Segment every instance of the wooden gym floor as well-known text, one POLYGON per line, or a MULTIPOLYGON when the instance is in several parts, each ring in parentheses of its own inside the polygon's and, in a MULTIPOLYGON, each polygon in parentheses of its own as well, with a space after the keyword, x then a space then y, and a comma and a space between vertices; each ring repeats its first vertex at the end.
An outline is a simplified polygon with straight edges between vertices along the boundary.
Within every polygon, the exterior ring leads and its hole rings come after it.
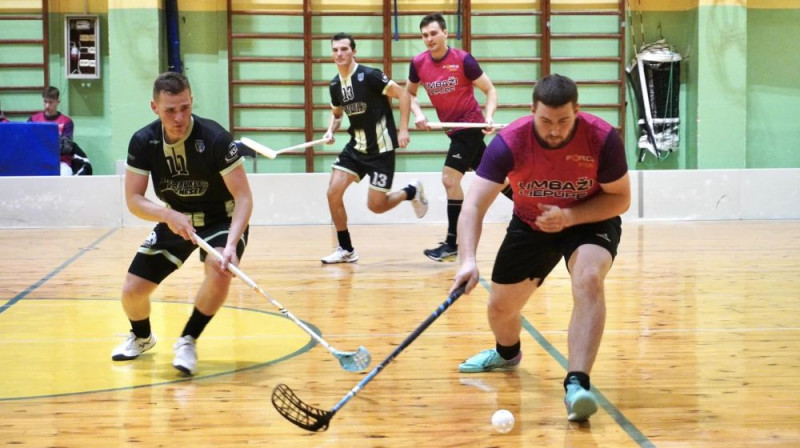
MULTIPOLYGON (((203 274, 196 255, 162 284, 153 298, 152 322, 160 343, 134 362, 111 362, 110 351, 129 330, 118 299, 121 281, 136 248, 150 228, 0 230, 3 253, 0 269, 0 447, 134 447, 264 446, 279 447, 660 447, 800 446, 800 221, 727 221, 723 222, 624 222, 621 250, 606 284, 608 315, 605 335, 592 377, 601 408, 588 424, 567 423, 562 401, 567 327, 571 305, 569 281, 562 263, 526 306, 522 340, 524 360, 516 373, 458 374, 457 363, 494 343, 484 315, 492 261, 506 226, 488 224, 478 251, 485 284, 460 300, 333 417, 329 431, 310 434, 285 421, 272 407, 269 396, 277 383, 286 383, 307 403, 330 410, 365 374, 345 372, 327 350, 319 346, 260 295, 235 279, 228 301, 199 340, 198 375, 188 380, 171 367, 172 345, 191 310, 191 300, 203 274), (510 409, 518 420, 512 433, 498 434, 492 430, 489 417, 499 408, 510 409)), ((341 351, 367 346, 376 366, 444 300, 457 264, 429 262, 421 252, 441 239, 443 225, 370 226, 350 229, 361 258, 357 264, 321 266, 318 260, 336 245, 328 226, 254 227, 241 268, 269 294, 341 351)))

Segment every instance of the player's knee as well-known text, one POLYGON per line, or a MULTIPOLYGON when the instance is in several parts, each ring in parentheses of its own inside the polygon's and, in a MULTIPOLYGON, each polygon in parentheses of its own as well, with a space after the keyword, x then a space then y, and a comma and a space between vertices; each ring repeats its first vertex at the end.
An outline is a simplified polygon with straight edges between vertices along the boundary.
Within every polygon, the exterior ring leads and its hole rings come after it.
POLYGON ((442 181, 443 185, 447 190, 454 189, 460 189, 461 185, 461 180, 464 176, 456 171, 452 172, 443 173, 442 177, 442 181))
MULTIPOLYGON (((208 288, 207 294, 214 296, 227 294, 228 289, 231 282, 232 277, 219 269, 219 266, 206 266, 206 281, 204 286, 208 288)), ((219 264, 219 261, 215 260, 210 262, 219 264)))
POLYGON ((572 283, 573 294, 577 297, 602 297, 604 282, 604 276, 600 268, 591 267, 583 269, 578 273, 573 274, 572 283))
POLYGON ((329 186, 327 193, 327 199, 329 203, 339 203, 343 202, 343 190, 340 189, 333 186, 329 186))
POLYGON ((121 298, 123 302, 132 303, 136 303, 149 300, 150 294, 157 286, 156 284, 150 281, 136 275, 128 274, 123 284, 121 298))
POLYGON ((379 214, 388 211, 387 201, 385 199, 381 200, 377 200, 369 199, 367 205, 369 210, 374 213, 379 214))
POLYGON ((147 292, 136 289, 131 288, 126 285, 123 286, 121 297, 122 302, 132 305, 140 304, 149 300, 149 295, 147 292))
POLYGON ((522 309, 518 302, 507 298, 492 297, 489 301, 488 306, 488 311, 490 315, 508 316, 519 312, 522 309))

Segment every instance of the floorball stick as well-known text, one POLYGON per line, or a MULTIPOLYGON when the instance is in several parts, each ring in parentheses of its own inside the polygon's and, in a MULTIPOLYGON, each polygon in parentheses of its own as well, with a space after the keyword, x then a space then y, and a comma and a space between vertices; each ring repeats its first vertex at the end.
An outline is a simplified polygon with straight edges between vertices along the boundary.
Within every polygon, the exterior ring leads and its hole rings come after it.
MULTIPOLYGON (((454 128, 485 128, 489 127, 489 123, 449 122, 430 122, 426 124, 431 128, 437 129, 454 128)), ((492 123, 491 127, 495 129, 501 129, 507 126, 507 124, 492 123)))
MULTIPOLYGON (((229 270, 245 283, 264 297, 273 305, 279 309, 282 314, 291 320, 307 333, 315 340, 329 351, 337 358, 343 369, 353 372, 361 371, 367 368, 371 361, 371 355, 365 347, 361 346, 354 352, 345 352, 337 350, 300 320, 291 313, 278 302, 270 296, 249 277, 236 266, 229 263, 226 268, 229 270)), ((222 255, 218 252, 208 243, 197 235, 193 234, 193 239, 203 250, 220 260, 223 259, 222 255)))
POLYGON ((393 351, 363 379, 354 387, 329 411, 313 407, 304 402, 285 384, 278 384, 273 391, 271 399, 274 407, 285 418, 300 428, 310 431, 323 431, 327 429, 331 420, 337 412, 373 379, 442 314, 464 293, 466 285, 462 285, 450 294, 448 298, 393 351))
POLYGON ((319 139, 288 147, 277 150, 272 149, 247 137, 242 137, 240 141, 248 147, 270 159, 275 159, 279 154, 293 150, 299 149, 303 149, 321 144, 327 142, 329 139, 319 139))

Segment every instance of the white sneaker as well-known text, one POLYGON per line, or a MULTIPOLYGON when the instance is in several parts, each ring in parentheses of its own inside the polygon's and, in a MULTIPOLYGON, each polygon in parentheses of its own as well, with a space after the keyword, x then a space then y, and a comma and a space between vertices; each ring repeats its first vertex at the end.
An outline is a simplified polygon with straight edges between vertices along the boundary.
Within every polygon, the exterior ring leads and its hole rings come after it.
POLYGON ((113 349, 111 358, 115 361, 131 360, 136 358, 143 353, 155 346, 157 339, 155 334, 151 332, 150 336, 146 338, 137 338, 134 333, 130 332, 125 341, 113 349))
POLYGON ((193 375, 195 372, 197 362, 196 347, 196 340, 192 337, 187 335, 180 338, 175 343, 173 348, 175 355, 172 365, 177 369, 187 375, 193 375))
POLYGON ((424 193, 424 189, 422 183, 417 179, 415 179, 408 185, 416 187, 416 194, 414 198, 412 198, 411 203, 415 213, 418 218, 422 218, 426 213, 428 209, 428 202, 424 193))
POLYGON ((321 259, 322 264, 350 263, 352 263, 358 260, 358 255, 354 248, 353 251, 346 251, 340 246, 335 249, 333 253, 321 259))

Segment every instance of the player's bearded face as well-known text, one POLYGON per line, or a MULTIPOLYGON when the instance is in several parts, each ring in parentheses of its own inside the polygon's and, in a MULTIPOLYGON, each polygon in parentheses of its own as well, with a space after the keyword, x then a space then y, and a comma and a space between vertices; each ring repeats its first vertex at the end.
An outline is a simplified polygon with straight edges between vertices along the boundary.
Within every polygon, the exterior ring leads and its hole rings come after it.
POLYGON ((558 148, 566 144, 571 135, 574 128, 577 116, 578 108, 576 104, 571 103, 558 107, 551 107, 537 102, 533 109, 534 117, 534 129, 539 139, 545 143, 550 148, 558 148))
POLYGON ((153 110, 159 117, 164 128, 168 142, 173 143, 185 137, 191 123, 192 105, 193 100, 189 89, 177 94, 172 94, 162 91, 155 100, 150 103, 153 110))

